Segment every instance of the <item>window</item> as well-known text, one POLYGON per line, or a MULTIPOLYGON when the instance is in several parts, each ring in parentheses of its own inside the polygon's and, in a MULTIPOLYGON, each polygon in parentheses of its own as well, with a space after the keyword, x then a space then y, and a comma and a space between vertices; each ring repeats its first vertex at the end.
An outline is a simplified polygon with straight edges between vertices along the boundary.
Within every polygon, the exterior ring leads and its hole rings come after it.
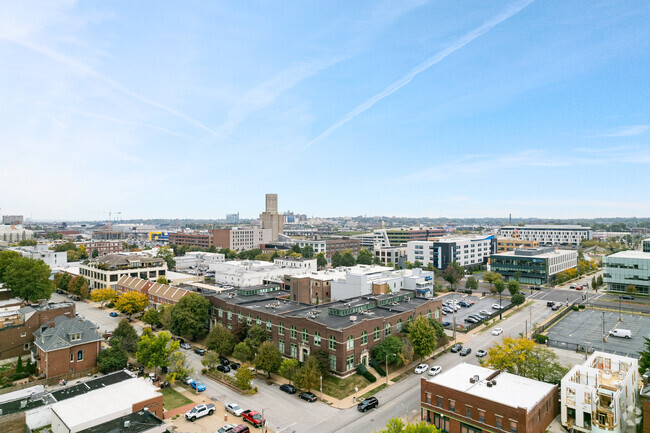
POLYGON ((319 346, 320 346, 321 340, 320 332, 316 331, 314 333, 314 345, 319 346))
POLYGON ((20 336, 22 337, 26 337, 26 332, 22 332, 20 336))
POLYGON ((374 341, 378 341, 380 338, 380 328, 378 327, 376 327, 374 331, 374 341))
POLYGON ((256 319, 256 325, 261 326, 262 321, 261 320, 259 316, 257 316, 256 319))
POLYGON ((302 333, 302 341, 305 342, 309 342, 309 334, 307 329, 305 328, 303 328, 302 333))
POLYGON ((74 362, 74 354, 72 353, 70 353, 70 362, 74 362))
POLYGON ((346 369, 348 370, 352 370, 354 367, 354 355, 348 355, 346 359, 346 369))
POLYGON ((425 402, 429 404, 431 403, 431 393, 427 392, 425 392, 425 402))
POLYGON ((399 319, 396 324, 396 332, 401 332, 402 330, 402 321, 403 320, 399 319))
POLYGON ((227 329, 231 331, 232 331, 232 324, 228 323, 227 325, 227 329))
POLYGON ((503 417, 499 415, 495 415, 495 427, 499 429, 503 429, 503 417))
POLYGON ((223 310, 220 306, 218 309, 218 317, 223 317, 223 310))
POLYGON ((330 336, 329 339, 329 349, 332 350, 336 350, 336 337, 334 336, 330 336))
POLYGON ((278 343, 278 348, 280 352, 280 353, 284 354, 285 352, 285 344, 284 340, 279 340, 278 343))
POLYGON ((386 323, 385 330, 385 336, 387 336, 391 335, 391 325, 390 323, 386 323))
POLYGON ((368 343, 368 335, 367 331, 363 331, 361 335, 361 345, 364 345, 368 343))
POLYGON ((348 337, 347 342, 347 350, 352 350, 354 347, 354 338, 352 335, 348 337))
POLYGON ((291 350, 290 356, 294 358, 297 358, 298 354, 297 347, 297 345, 293 343, 291 343, 290 351, 291 350))
POLYGON ((443 397, 438 395, 437 398, 436 406, 440 407, 441 409, 443 405, 443 397))
POLYGON ((247 314, 247 318, 246 321, 247 325, 251 325, 252 323, 252 318, 250 314, 247 314))
POLYGON ((232 310, 231 312, 230 307, 227 312, 227 319, 230 320, 232 319, 232 310))
POLYGON ((29 350, 30 347, 30 343, 25 343, 24 345, 24 349, 25 351, 29 350))
POLYGON ((296 339, 297 337, 297 330, 295 326, 296 325, 291 325, 290 332, 290 336, 292 339, 296 339))
POLYGON ((426 316, 427 319, 431 319, 431 310, 428 310, 426 316))
POLYGON ((336 361, 336 356, 330 354, 329 357, 329 363, 330 369, 336 371, 337 362, 336 361))
POLYGON ((77 360, 79 361, 83 360, 83 352, 82 350, 78 350, 77 355, 77 360))
POLYGON ((510 419, 510 432, 513 433, 517 433, 517 421, 510 419))
POLYGON ((284 335, 284 326, 282 322, 279 322, 278 325, 278 334, 280 335, 284 335))
POLYGON ((465 414, 466 417, 471 419, 472 417, 472 406, 466 405, 466 409, 465 414))
POLYGON ((478 421, 484 423, 485 421, 485 410, 479 409, 478 410, 478 421))
POLYGON ((241 312, 238 312, 238 322, 242 322, 243 320, 243 316, 241 312))
POLYGON ((451 412, 455 412, 455 401, 450 399, 449 402, 449 411, 451 412))
POLYGON ((266 324, 266 330, 270 332, 272 331, 272 324, 270 320, 271 319, 267 319, 266 324))
POLYGON ((436 308, 435 311, 435 319, 440 319, 440 308, 436 308))

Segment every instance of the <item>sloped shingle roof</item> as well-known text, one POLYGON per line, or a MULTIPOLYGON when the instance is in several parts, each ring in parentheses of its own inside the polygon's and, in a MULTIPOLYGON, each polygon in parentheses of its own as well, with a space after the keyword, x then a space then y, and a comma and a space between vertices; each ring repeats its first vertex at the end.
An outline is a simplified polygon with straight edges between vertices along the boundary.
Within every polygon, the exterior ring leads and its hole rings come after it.
POLYGON ((35 337, 34 343, 42 350, 46 352, 79 345, 101 340, 103 339, 96 331, 96 327, 92 322, 78 318, 69 318, 63 315, 55 318, 53 328, 49 324, 44 324, 40 329, 33 333, 35 337), (80 334, 80 339, 72 341, 72 335, 80 334))

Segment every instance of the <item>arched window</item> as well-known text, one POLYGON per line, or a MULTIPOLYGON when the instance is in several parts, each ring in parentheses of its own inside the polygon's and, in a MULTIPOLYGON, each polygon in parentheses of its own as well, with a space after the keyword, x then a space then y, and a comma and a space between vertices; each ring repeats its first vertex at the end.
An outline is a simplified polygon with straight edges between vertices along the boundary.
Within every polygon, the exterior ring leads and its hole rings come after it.
POLYGON ((401 332, 402 330, 402 320, 400 319, 399 318, 396 324, 396 330, 397 332, 401 332))

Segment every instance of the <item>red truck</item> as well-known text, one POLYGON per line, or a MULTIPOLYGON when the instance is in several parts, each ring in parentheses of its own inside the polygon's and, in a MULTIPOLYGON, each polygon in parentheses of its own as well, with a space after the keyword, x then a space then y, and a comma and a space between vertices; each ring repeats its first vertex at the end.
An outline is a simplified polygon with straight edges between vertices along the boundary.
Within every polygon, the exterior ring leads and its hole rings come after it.
POLYGON ((250 410, 246 410, 241 413, 241 415, 243 419, 251 424, 256 427, 261 427, 265 424, 265 420, 258 412, 250 410))

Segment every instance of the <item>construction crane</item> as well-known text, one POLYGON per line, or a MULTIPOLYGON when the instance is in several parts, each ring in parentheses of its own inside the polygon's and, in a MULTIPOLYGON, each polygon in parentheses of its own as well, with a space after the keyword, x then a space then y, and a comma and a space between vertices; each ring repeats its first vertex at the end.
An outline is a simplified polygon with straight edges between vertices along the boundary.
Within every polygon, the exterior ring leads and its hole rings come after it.
POLYGON ((111 220, 112 214, 121 215, 121 211, 115 212, 109 211, 109 218, 108 231, 111 232, 112 230, 111 220))

